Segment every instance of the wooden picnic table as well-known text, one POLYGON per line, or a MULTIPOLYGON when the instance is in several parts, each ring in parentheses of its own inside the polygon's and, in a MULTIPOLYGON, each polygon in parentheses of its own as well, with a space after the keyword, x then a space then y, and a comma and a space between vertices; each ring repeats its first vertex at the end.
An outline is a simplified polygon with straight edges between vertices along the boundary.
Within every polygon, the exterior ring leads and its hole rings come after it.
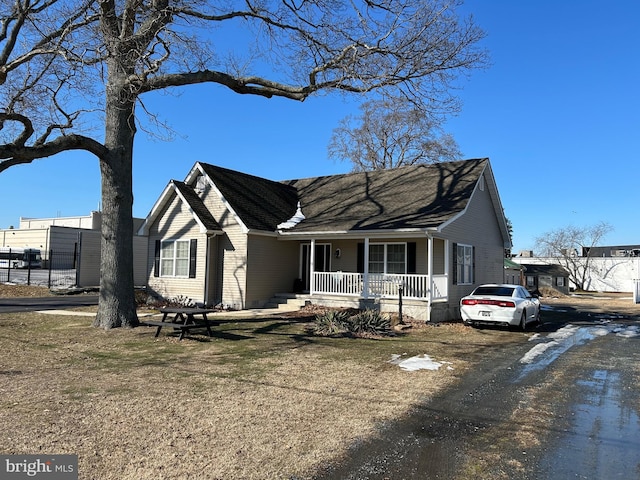
POLYGON ((159 336, 160 332, 163 327, 169 327, 180 331, 180 341, 184 338, 185 332, 195 328, 206 328, 209 336, 213 337, 211 326, 216 325, 207 318, 207 314, 216 311, 212 309, 189 307, 163 307, 159 309, 163 316, 161 321, 146 321, 141 323, 149 326, 153 326, 157 327, 155 337, 159 336))

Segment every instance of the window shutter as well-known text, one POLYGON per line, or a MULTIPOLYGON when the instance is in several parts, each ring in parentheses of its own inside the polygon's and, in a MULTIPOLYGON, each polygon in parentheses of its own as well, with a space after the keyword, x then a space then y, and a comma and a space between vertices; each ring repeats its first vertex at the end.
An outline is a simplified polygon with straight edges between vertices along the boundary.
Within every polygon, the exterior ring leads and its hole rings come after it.
POLYGON ((453 249, 452 247, 453 252, 452 271, 452 284, 455 285, 457 284, 457 243, 453 243, 453 249))
POLYGON ((190 247, 189 270, 189 278, 196 278, 196 269, 197 247, 197 239, 190 239, 190 247))
POLYGON ((475 246, 472 246, 472 260, 471 283, 475 285, 476 277, 475 269, 476 263, 476 250, 475 246))
POLYGON ((156 239, 155 243, 155 247, 154 268, 154 276, 159 278, 160 274, 160 259, 161 241, 156 239))
POLYGON ((408 242, 407 245, 407 274, 416 274, 416 242, 408 242))
POLYGON ((358 243, 357 246, 357 273, 364 273, 364 243, 358 243))

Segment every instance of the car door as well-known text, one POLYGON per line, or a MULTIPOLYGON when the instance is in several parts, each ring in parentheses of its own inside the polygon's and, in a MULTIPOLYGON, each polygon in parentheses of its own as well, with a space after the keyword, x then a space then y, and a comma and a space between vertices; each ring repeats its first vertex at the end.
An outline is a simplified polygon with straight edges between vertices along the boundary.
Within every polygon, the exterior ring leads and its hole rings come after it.
POLYGON ((521 303, 523 311, 528 321, 530 320, 531 316, 531 304, 528 292, 522 287, 518 287, 516 290, 516 296, 521 299, 521 303))

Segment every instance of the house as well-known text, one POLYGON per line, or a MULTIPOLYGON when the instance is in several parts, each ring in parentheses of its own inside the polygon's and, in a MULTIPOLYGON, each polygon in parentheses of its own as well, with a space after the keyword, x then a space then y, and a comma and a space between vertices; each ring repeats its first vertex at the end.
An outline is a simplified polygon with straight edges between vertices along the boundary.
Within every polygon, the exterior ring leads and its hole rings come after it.
POLYGON ((541 288, 550 288, 565 294, 569 294, 569 274, 566 269, 559 265, 555 264, 521 264, 525 271, 525 287, 532 292, 539 292, 541 288))
POLYGON ((513 261, 508 258, 504 258, 504 283, 509 284, 519 285, 523 285, 524 273, 524 267, 520 264, 513 261))
POLYGON ((402 289, 404 313, 425 320, 459 319, 458 301, 479 283, 502 282, 504 249, 511 246, 507 225, 489 159, 469 160, 278 182, 199 162, 192 167, 184 181, 171 181, 159 197, 138 233, 149 237, 148 286, 153 293, 165 298, 185 296, 203 305, 222 305, 237 309, 264 307, 279 292, 297 292, 313 303, 338 306, 371 307, 386 311, 397 310, 402 289))

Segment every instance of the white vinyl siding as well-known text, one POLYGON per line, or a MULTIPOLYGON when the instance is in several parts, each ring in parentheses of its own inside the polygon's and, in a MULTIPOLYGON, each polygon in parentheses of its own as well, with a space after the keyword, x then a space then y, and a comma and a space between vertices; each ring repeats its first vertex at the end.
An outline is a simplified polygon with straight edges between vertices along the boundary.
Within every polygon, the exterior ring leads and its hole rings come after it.
POLYGON ((205 299, 205 275, 207 239, 206 234, 202 233, 189 208, 180 200, 175 195, 162 213, 150 228, 149 233, 148 266, 148 285, 150 290, 164 298, 171 298, 179 296, 187 297, 197 303, 202 303, 205 299), (178 262, 177 271, 174 263, 174 272, 184 272, 179 275, 165 276, 160 276, 161 269, 168 268, 168 260, 163 266, 161 261, 157 273, 155 269, 156 252, 154 246, 158 240, 162 246, 166 241, 185 241, 187 253, 191 247, 188 242, 193 239, 197 241, 197 264, 194 278, 189 278, 189 256, 187 256, 186 266, 178 262))

